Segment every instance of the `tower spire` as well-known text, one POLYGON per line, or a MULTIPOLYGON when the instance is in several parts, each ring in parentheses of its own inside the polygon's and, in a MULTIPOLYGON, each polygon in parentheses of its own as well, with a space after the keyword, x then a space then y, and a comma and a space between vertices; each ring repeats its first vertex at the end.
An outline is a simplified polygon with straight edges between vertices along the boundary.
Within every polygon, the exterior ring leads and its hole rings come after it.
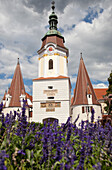
POLYGON ((57 30, 58 18, 54 11, 55 7, 54 3, 55 4, 54 0, 52 3, 51 9, 52 7, 52 13, 49 17, 49 29, 52 30, 57 30))
POLYGON ((80 59, 84 59, 82 57, 82 51, 80 54, 80 59))
POLYGON ((19 59, 18 57, 17 64, 18 66, 19 64, 19 59))

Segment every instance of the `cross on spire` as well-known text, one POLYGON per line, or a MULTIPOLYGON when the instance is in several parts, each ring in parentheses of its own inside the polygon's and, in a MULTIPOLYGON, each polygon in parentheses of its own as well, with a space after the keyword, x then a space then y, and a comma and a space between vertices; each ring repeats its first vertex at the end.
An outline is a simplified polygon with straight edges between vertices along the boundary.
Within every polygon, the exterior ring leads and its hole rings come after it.
POLYGON ((54 11, 52 11, 54 14, 55 5, 55 1, 52 1, 52 10, 54 11))

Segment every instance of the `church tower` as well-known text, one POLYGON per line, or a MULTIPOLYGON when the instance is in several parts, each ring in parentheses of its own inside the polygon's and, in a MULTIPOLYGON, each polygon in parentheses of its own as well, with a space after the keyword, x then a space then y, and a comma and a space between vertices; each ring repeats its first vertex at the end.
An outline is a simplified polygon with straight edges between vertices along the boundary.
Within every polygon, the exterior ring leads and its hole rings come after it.
POLYGON ((51 119, 51 120, 58 119, 59 123, 65 123, 67 119, 70 115, 70 108, 71 88, 70 79, 68 76, 68 49, 64 46, 64 42, 65 42, 64 38, 58 30, 57 27, 58 22, 58 18, 54 11, 55 7, 53 1, 52 4, 52 13, 49 17, 49 30, 42 39, 42 45, 40 49, 39 51, 38 49, 39 59, 38 57, 39 63, 39 77, 33 80, 33 121, 38 122, 43 122, 44 120, 51 119))

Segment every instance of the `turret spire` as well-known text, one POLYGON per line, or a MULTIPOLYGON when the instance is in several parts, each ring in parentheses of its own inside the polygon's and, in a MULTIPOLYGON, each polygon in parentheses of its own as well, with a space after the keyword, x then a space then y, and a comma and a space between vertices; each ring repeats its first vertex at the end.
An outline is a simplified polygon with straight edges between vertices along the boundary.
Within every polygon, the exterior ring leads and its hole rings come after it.
POLYGON ((84 59, 82 57, 82 51, 80 54, 80 59, 84 59))
POLYGON ((17 65, 19 65, 19 59, 18 57, 17 65))
POLYGON ((51 6, 52 10, 52 13, 49 17, 49 29, 52 30, 57 30, 57 29, 58 19, 57 21, 58 18, 54 11, 55 7, 54 3, 55 4, 54 0, 52 3, 52 8, 51 6))

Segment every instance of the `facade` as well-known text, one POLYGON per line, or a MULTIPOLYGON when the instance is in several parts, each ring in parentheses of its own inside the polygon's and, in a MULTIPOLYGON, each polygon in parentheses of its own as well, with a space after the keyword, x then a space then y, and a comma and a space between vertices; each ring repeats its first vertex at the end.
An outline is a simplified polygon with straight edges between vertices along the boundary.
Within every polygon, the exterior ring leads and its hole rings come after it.
POLYGON ((71 105, 72 111, 72 122, 74 122, 74 121, 78 116, 79 114, 79 120, 78 118, 77 124, 78 124, 82 121, 80 120, 86 121, 86 120, 90 121, 91 119, 91 112, 93 108, 95 112, 94 122, 95 121, 98 119, 99 116, 101 118, 102 117, 101 112, 101 106, 97 99, 93 88, 87 72, 82 56, 81 56, 79 68, 77 79, 76 85, 74 93, 74 97, 73 97, 71 105))
POLYGON ((32 104, 32 97, 27 93, 26 93, 23 80, 20 66, 19 59, 18 60, 18 61, 14 74, 10 87, 7 92, 6 90, 4 96, 2 100, 3 104, 3 113, 5 114, 10 113, 10 110, 13 114, 15 112, 13 111, 21 112, 21 110, 23 106, 23 100, 24 100, 28 101, 26 103, 27 107, 26 108, 26 114, 29 122, 31 118, 32 104))
POLYGON ((54 11, 54 4, 52 7, 52 13, 49 17, 49 30, 46 34, 42 39, 42 45, 39 51, 38 50, 39 58, 39 77, 33 80, 33 121, 42 123, 45 120, 51 119, 52 120, 56 119, 61 123, 65 123, 67 119, 70 115, 70 111, 71 93, 71 87, 70 80, 68 76, 68 50, 64 45, 64 38, 58 30, 57 32, 57 27, 58 19, 54 11))
POLYGON ((79 118, 77 124, 82 120, 84 121, 89 120, 90 122, 92 108, 95 112, 95 117, 94 121, 98 120, 98 117, 102 118, 101 112, 105 113, 104 110, 105 105, 103 95, 107 94, 105 89, 93 89, 90 79, 88 74, 81 53, 81 56, 79 68, 76 85, 73 97, 71 101, 71 86, 70 79, 68 76, 68 57, 69 53, 67 48, 64 45, 65 40, 61 33, 57 30, 58 18, 54 11, 54 3, 52 6, 52 13, 49 17, 49 30, 42 39, 42 46, 38 52, 39 56, 38 60, 39 64, 39 73, 38 78, 33 79, 33 97, 26 93, 21 72, 19 60, 18 61, 14 75, 11 84, 10 88, 5 93, 2 101, 4 106, 3 111, 5 114, 10 112, 10 111, 14 112, 15 111, 20 112, 23 105, 23 100, 27 100, 26 114, 28 118, 28 121, 41 122, 48 121, 49 119, 52 121, 56 119, 60 123, 65 123, 68 117, 70 116, 73 123, 79 114, 79 118), (33 113, 32 110, 32 105, 33 107, 33 113))
POLYGON ((100 89, 94 89, 95 93, 99 103, 101 104, 101 111, 103 115, 107 113, 104 109, 106 107, 105 98, 106 93, 107 89, 108 88, 104 88, 100 89))

